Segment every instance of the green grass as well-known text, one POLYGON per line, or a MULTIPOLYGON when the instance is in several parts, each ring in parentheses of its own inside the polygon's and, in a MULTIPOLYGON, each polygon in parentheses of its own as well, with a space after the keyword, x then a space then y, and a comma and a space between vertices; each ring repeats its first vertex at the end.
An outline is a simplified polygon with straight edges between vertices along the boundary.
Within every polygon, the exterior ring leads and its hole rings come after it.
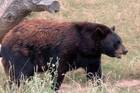
MULTIPOLYGON (((128 49, 129 51, 128 55, 122 57, 124 58, 120 59, 112 58, 105 56, 103 56, 102 61, 103 72, 107 77, 107 83, 103 84, 103 88, 93 87, 88 81, 86 84, 85 73, 82 71, 73 71, 67 74, 67 75, 64 82, 66 84, 71 85, 70 91, 66 91, 65 89, 65 93, 79 93, 77 88, 77 92, 75 86, 77 84, 82 86, 82 88, 86 88, 87 90, 80 93, 139 93, 139 91, 136 87, 120 88, 115 86, 115 82, 119 80, 130 79, 140 79, 140 43, 139 45, 140 39, 140 32, 139 34, 140 28, 140 0, 61 0, 61 10, 59 13, 55 14, 51 14, 46 12, 38 13, 33 13, 26 19, 45 19, 49 20, 70 21, 85 21, 96 22, 100 23, 105 24, 111 27, 111 26, 115 25, 117 30, 116 32, 121 36, 125 45, 128 49)), ((0 93, 48 93, 52 93, 50 89, 50 82, 52 82, 48 80, 49 83, 44 82, 49 78, 47 77, 43 76, 43 81, 38 76, 31 81, 32 82, 28 82, 22 88, 15 90, 12 91, 8 89, 4 90, 3 86, 6 79, 6 78, 4 73, 2 69, 0 72, 1 73, 0 82, 0 93), (43 82, 44 85, 40 85, 40 82, 43 82)))

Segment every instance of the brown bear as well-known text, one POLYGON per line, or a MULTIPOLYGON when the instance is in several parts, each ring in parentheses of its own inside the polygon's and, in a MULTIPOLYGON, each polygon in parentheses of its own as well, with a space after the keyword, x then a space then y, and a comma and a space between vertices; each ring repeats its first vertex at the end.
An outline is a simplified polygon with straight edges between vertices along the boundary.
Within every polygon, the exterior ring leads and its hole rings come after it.
POLYGON ((100 78, 102 77, 101 64, 101 54, 105 54, 111 57, 115 57, 120 58, 122 54, 126 54, 128 52, 126 48, 123 46, 121 38, 114 32, 115 28, 114 27, 110 28, 105 25, 96 23, 86 22, 55 22, 43 20, 32 20, 28 21, 24 21, 18 25, 9 32, 7 33, 2 42, 1 54, 2 56, 2 62, 5 69, 6 74, 10 76, 11 81, 13 81, 18 84, 22 76, 26 77, 27 78, 34 75, 34 72, 41 72, 45 71, 49 69, 48 64, 49 62, 51 65, 55 70, 57 74, 57 75, 52 72, 52 76, 55 77, 53 85, 53 87, 56 91, 60 86, 62 82, 66 72, 73 69, 77 69, 81 67, 87 71, 87 77, 92 80, 92 76, 95 77, 100 78), (57 61, 59 59, 58 65, 54 65, 57 61), (51 61, 50 63, 50 58, 54 58, 51 61))

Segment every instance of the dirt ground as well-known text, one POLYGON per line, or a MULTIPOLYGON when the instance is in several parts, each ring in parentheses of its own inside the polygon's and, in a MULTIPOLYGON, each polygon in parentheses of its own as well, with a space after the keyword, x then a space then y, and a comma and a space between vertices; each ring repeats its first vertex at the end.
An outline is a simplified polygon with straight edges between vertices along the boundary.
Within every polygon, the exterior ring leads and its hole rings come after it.
MULTIPOLYGON (((127 88, 131 89, 132 88, 136 90, 140 93, 140 80, 119 80, 121 81, 117 81, 115 86, 121 88, 127 88)), ((70 85, 65 83, 66 84, 62 84, 61 89, 60 87, 59 93, 65 93, 67 91, 73 91, 73 93, 77 93, 78 90, 78 93, 87 93, 85 92, 89 90, 89 88, 87 87, 78 85, 74 86, 76 88, 73 89, 73 86, 70 85)))
POLYGON ((121 80, 117 82, 116 85, 117 87, 124 88, 132 88, 136 90, 140 93, 140 80, 121 80))

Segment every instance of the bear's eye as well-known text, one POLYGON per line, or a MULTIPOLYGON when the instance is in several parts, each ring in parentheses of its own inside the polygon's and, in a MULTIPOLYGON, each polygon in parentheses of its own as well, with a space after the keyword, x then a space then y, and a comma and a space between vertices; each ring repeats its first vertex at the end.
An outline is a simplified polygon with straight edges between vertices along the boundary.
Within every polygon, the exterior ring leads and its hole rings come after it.
POLYGON ((117 44, 120 44, 122 42, 118 41, 117 40, 117 44))

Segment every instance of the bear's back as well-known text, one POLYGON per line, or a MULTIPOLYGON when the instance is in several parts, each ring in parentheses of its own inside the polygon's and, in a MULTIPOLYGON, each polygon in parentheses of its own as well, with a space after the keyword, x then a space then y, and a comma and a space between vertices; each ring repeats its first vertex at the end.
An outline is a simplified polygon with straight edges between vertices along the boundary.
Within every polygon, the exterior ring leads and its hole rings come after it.
POLYGON ((60 22, 41 20, 27 20, 29 21, 24 21, 19 24, 6 34, 2 42, 2 45, 9 46, 13 46, 13 44, 19 43, 23 42, 21 43, 28 44, 33 44, 37 46, 41 45, 42 46, 47 43, 47 44, 54 43, 60 41, 63 37, 67 35, 72 36, 68 34, 71 34, 75 31, 71 31, 74 30, 72 24, 73 23, 67 22, 60 22))

